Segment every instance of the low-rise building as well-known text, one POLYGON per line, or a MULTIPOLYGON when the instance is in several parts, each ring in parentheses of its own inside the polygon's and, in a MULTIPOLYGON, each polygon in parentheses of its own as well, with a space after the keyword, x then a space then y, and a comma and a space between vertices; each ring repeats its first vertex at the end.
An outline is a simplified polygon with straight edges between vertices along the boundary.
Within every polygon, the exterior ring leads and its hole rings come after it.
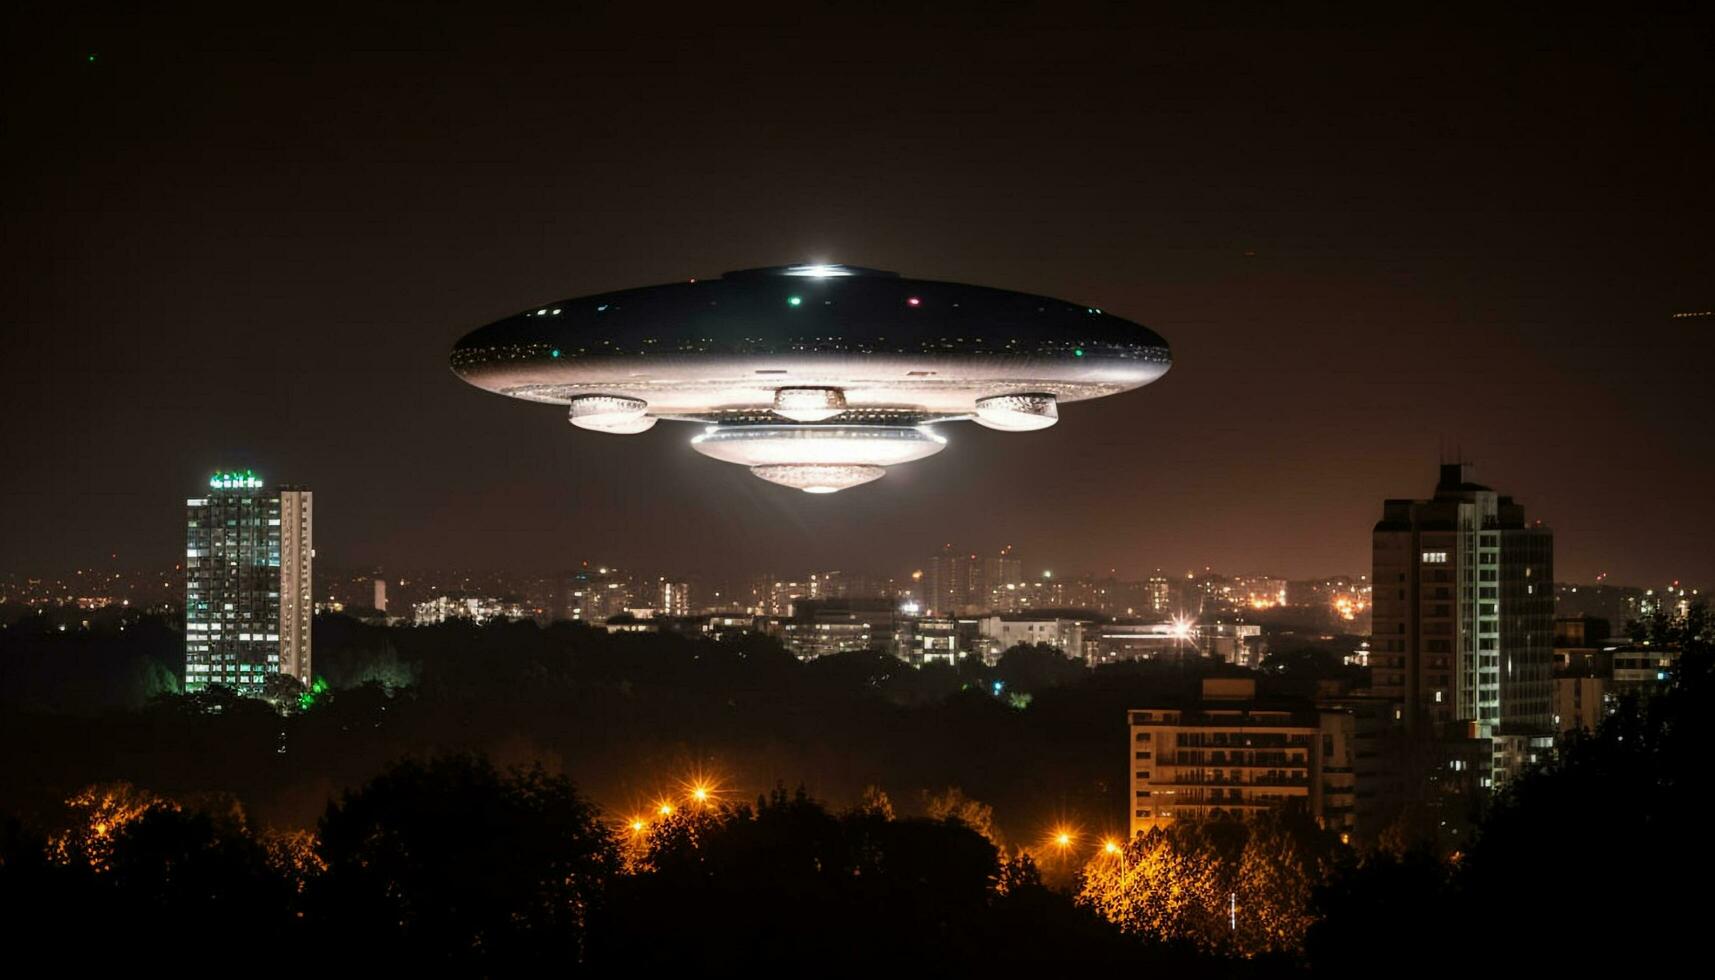
POLYGON ((1308 701, 1258 700, 1253 678, 1206 678, 1200 699, 1192 703, 1135 709, 1129 712, 1131 763, 1132 835, 1185 818, 1245 817, 1296 802, 1323 825, 1348 831, 1354 825, 1354 714, 1347 709, 1319 707, 1308 701))
POLYGON ((1023 614, 988 615, 981 619, 979 629, 987 649, 996 657, 1015 646, 1044 644, 1057 648, 1069 658, 1084 659, 1086 630, 1094 625, 1090 620, 1064 617, 1035 617, 1023 614))
POLYGON ((845 599, 841 600, 796 600, 794 615, 789 619, 777 621, 774 628, 783 645, 800 660, 809 660, 832 654, 870 650, 878 650, 893 653, 897 650, 897 611, 890 599, 845 599))
POLYGON ((898 656, 914 666, 923 666, 937 663, 953 667, 972 653, 962 642, 959 620, 950 616, 907 617, 901 624, 898 656))
POLYGON ((709 614, 696 620, 696 628, 702 635, 718 640, 738 638, 750 633, 762 632, 757 616, 747 613, 722 612, 709 614))
POLYGON ((413 605, 413 621, 416 626, 435 625, 451 620, 466 620, 480 625, 497 619, 514 620, 529 618, 530 612, 518 599, 468 595, 442 595, 413 605))
POLYGON ((1130 660, 1145 660, 1166 657, 1205 657, 1253 668, 1260 665, 1267 652, 1260 625, 1243 623, 1197 622, 1181 619, 1159 622, 1108 622, 1089 625, 1083 635, 1083 656, 1093 666, 1130 660))
POLYGON ((1680 652, 1672 648, 1643 646, 1624 646, 1612 650, 1612 691, 1618 697, 1636 696, 1647 698, 1668 689, 1680 652))

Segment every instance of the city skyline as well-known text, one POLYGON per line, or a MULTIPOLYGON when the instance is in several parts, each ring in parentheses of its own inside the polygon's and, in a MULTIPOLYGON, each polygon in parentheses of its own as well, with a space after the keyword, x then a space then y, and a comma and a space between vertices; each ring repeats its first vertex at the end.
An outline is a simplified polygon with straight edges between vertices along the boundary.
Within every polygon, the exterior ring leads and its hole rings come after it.
POLYGON ((1713 868, 1698 777, 1715 744, 1715 398, 1715 179, 1715 3, 1632 9, 1016 3, 713 5, 408 3, 255 5, 23 0, 0 8, 0 224, 0 906, 25 960, 202 976, 304 950, 339 968, 450 976, 873 973, 1290 978, 1581 970, 1690 957, 1700 904, 1658 901, 1637 930, 1633 895, 1672 895, 1713 868))
MULTIPOLYGON (((369 569, 384 573, 390 568, 407 574, 520 575, 556 574, 594 563, 629 568, 659 568, 675 574, 718 577, 734 575, 735 562, 718 555, 687 561, 684 554, 656 563, 622 547, 604 551, 574 549, 572 557, 544 555, 559 548, 542 547, 522 557, 488 565, 455 560, 412 562, 338 554, 331 563, 342 570, 369 569)), ((1318 579, 1356 573, 1340 568, 1283 568, 1287 561, 1252 555, 1224 565, 1209 560, 1176 566, 1134 560, 1078 565, 1052 557, 1065 551, 1050 544, 1047 556, 1031 555, 1031 574, 1046 571, 1076 576, 1141 580, 1155 574, 1190 577, 1203 574, 1240 575, 1263 574, 1298 580, 1318 579)), ((777 560, 745 565, 742 575, 846 570, 871 575, 927 570, 933 563, 934 551, 909 557, 868 549, 870 564, 851 561, 835 549, 821 548, 822 559, 789 554, 777 560)), ((113 550, 84 560, 0 568, 0 575, 46 577, 80 574, 84 572, 137 576, 169 570, 175 576, 182 548, 140 559, 113 550)), ((1674 574, 1628 579, 1604 570, 1582 577, 1577 574, 1557 575, 1556 581, 1572 584, 1606 584, 1638 588, 1657 588, 1663 585, 1702 587, 1702 580, 1674 574)), ((959 553, 973 547, 972 557, 1014 550, 1012 540, 989 535, 965 541, 945 542, 937 547, 959 553)), ((1352 567, 1368 567, 1368 536, 1342 527, 1341 534, 1365 538, 1365 554, 1352 567)), ((1543 518, 1533 518, 1534 524, 1554 530, 1543 518)), ((1461 465, 1474 472, 1475 465, 1467 462, 1461 465)))
POLYGON ((1363 568, 1373 500, 1412 493, 1435 464, 1461 450, 1482 482, 1507 488, 1558 533, 1558 563, 1569 580, 1715 581, 1715 513, 1703 506, 1715 423, 1699 369, 1715 352, 1706 319, 1673 314, 1708 309, 1711 104, 1695 96, 1696 32, 1659 19, 1624 35, 1652 55, 1632 62, 1609 49, 1610 33, 1532 19, 1479 34, 1436 21, 1303 31, 1265 20, 1210 47, 1194 22, 1095 33, 1067 49, 1035 42, 1060 30, 1045 12, 984 10, 980 38, 930 24, 903 35, 826 11, 761 26, 734 12, 699 20, 697 33, 635 46, 627 14, 595 15, 617 41, 561 72, 553 37, 593 27, 554 20, 459 33, 440 11, 315 15, 239 29, 220 17, 40 10, 8 37, 7 79, 38 94, 18 103, 5 244, 10 355, 0 369, 11 463, 0 476, 0 567, 79 566, 115 552, 138 563, 176 550, 168 526, 182 489, 215 468, 250 465, 318 488, 327 554, 342 562, 505 567, 519 556, 559 549, 659 566, 686 554, 756 566, 876 561, 915 540, 995 541, 1073 568, 1267 565, 1292 576, 1363 568), (444 364, 449 344, 520 303, 771 264, 834 260, 1093 302, 1171 337, 1178 367, 1142 395, 1071 405, 1050 433, 963 432, 953 445, 862 492, 800 500, 694 458, 662 430, 616 441, 459 383, 444 364), (878 71, 825 92, 811 81, 830 44, 878 71), (687 111, 706 104, 758 107, 755 76, 791 80, 754 115, 687 111), (813 60, 797 40, 832 19, 813 60), (201 392, 243 392, 204 412, 201 392))

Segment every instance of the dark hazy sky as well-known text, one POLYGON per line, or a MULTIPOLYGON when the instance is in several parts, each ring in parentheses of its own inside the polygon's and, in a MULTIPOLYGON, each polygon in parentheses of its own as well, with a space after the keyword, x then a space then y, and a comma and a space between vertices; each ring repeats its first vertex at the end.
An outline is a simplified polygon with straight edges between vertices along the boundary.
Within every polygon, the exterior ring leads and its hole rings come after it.
POLYGON ((1293 576, 1368 571, 1368 535, 1384 497, 1427 494, 1441 447, 1461 445, 1482 479, 1555 527, 1560 578, 1715 582, 1713 319, 1669 319, 1673 312, 1715 309, 1715 46, 1706 3, 1660 18, 1581 19, 1561 5, 1515 15, 1404 22, 1391 7, 1326 22, 1217 3, 1190 16, 1108 7, 798 3, 750 14, 747 5, 625 5, 621 14, 567 3, 501 15, 496 4, 184 5, 7 4, 3 19, 4 129, 0 568, 57 570, 118 553, 121 564, 169 563, 182 551, 182 501, 214 467, 243 466, 316 490, 322 563, 547 568, 586 557, 660 569, 901 567, 947 540, 977 550, 1012 542, 1031 568, 1272 570, 1293 576), (1152 325, 1175 349, 1171 374, 1139 392, 1067 407, 1057 428, 1019 436, 954 425, 946 452, 832 498, 793 493, 692 453, 680 424, 625 439, 571 430, 561 410, 494 397, 458 382, 446 367, 450 343, 472 327, 551 299, 812 258, 1061 296, 1152 325))

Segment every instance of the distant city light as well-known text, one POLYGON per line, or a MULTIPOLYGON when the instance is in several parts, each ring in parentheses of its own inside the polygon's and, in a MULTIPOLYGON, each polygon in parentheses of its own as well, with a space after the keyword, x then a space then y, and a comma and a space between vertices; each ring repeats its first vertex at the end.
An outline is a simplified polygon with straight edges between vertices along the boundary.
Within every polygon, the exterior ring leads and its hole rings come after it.
POLYGON ((1353 621, 1369 607, 1367 601, 1360 595, 1341 593, 1334 596, 1331 604, 1335 614, 1345 621, 1353 621))

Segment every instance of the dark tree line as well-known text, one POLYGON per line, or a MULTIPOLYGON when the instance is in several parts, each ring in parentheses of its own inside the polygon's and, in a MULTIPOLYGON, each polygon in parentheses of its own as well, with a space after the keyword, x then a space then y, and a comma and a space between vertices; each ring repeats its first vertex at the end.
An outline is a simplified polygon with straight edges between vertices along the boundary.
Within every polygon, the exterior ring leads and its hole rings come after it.
MULTIPOLYGON (((280 714, 267 704, 221 692, 158 695, 136 706, 74 711, 31 701, 55 679, 106 668, 65 646, 54 672, 32 674, 27 665, 52 659, 45 653, 15 663, 9 710, 0 711, 1 812, 40 813, 88 783, 123 778, 177 797, 212 791, 234 792, 269 824, 308 826, 327 797, 362 782, 392 759, 448 751, 482 751, 503 765, 541 761, 552 770, 578 772, 591 798, 612 802, 648 795, 694 766, 715 767, 732 784, 755 787, 806 782, 834 801, 851 802, 869 785, 882 785, 904 802, 956 785, 992 805, 1009 836, 1022 840, 1069 810, 1095 825, 1124 827, 1127 787, 1123 751, 1114 749, 1127 707, 1194 688, 1205 665, 1134 664, 1090 671, 1045 647, 1011 650, 998 665, 912 668, 883 653, 851 653, 800 664, 772 640, 758 635, 722 642, 671 635, 610 634, 569 623, 541 629, 530 623, 390 629, 324 616, 316 621, 315 669, 332 687, 307 710, 280 714)), ((0 665, 19 650, 16 638, 0 635, 0 665)), ((154 642, 134 655, 156 657, 154 642)), ((30 638, 30 651, 55 639, 30 638)))
POLYGON ((1193 976, 1229 974, 1243 965, 1193 958, 1187 951, 1139 942, 1042 885, 1027 859, 1004 860, 992 842, 957 819, 897 818, 875 804, 837 813, 799 792, 777 789, 750 806, 708 799, 656 820, 644 833, 604 822, 568 779, 531 767, 503 771, 479 756, 450 755, 399 763, 328 805, 313 834, 276 835, 253 829, 230 801, 175 802, 124 785, 91 788, 58 826, 34 833, 13 819, 0 835, 0 907, 13 956, 45 957, 80 970, 155 962, 192 976, 241 970, 269 975, 316 970, 426 970, 457 975, 520 975, 544 972, 646 975, 664 969, 736 971, 781 968, 840 974, 862 969, 1011 969, 1023 964, 1165 967, 1193 976))

